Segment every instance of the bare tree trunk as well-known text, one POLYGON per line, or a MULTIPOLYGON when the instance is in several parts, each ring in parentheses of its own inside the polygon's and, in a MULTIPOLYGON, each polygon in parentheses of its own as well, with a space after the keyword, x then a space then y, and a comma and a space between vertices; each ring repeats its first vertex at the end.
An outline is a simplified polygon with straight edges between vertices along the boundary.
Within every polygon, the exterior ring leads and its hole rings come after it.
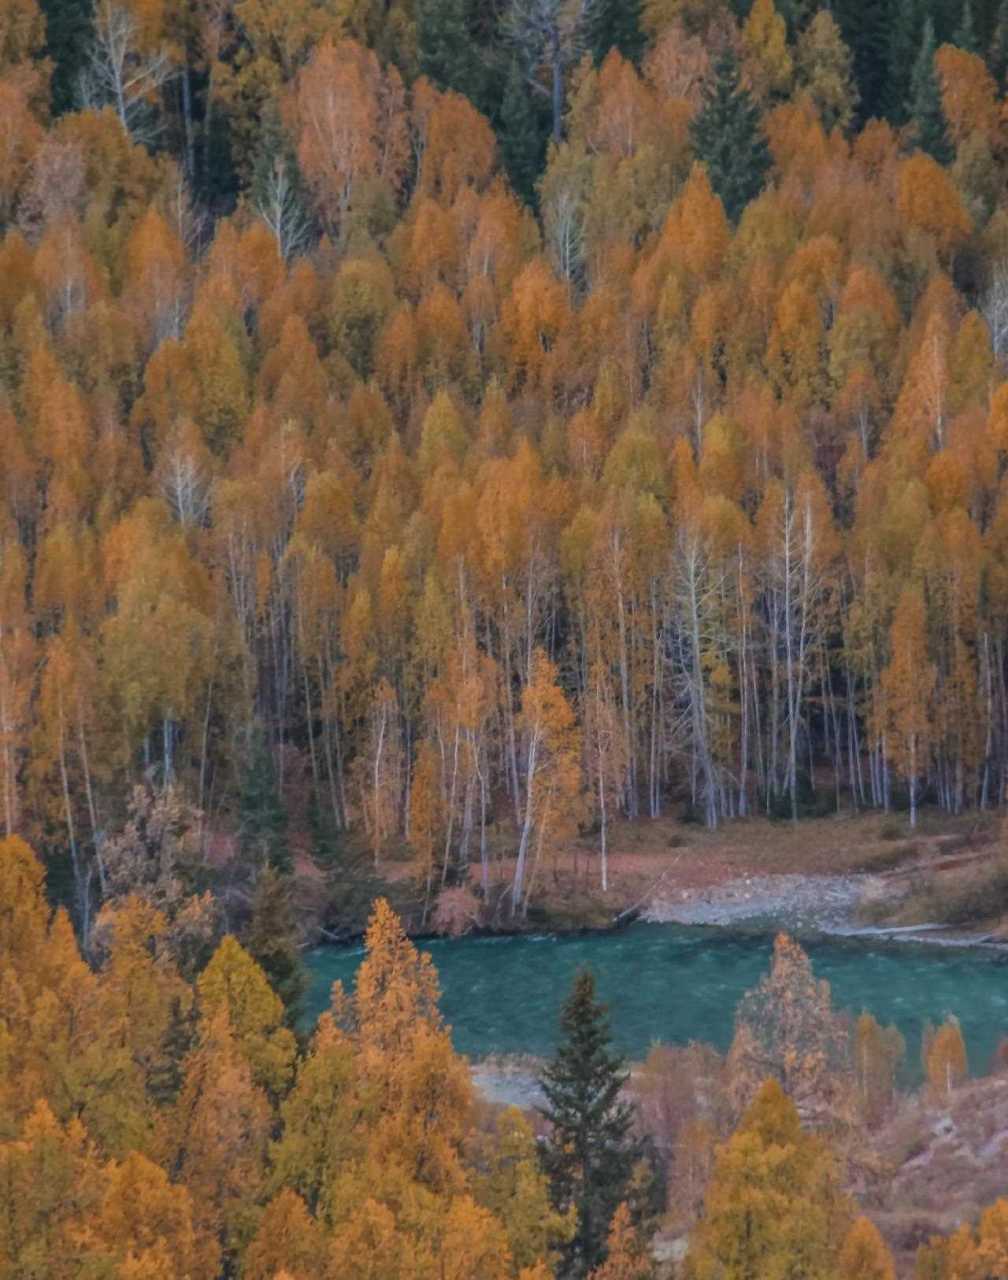
POLYGON ((539 735, 537 730, 533 730, 529 743, 528 762, 526 776, 526 793, 523 820, 511 891, 511 916, 516 914, 522 899, 528 853, 534 822, 534 793, 539 743, 539 735))

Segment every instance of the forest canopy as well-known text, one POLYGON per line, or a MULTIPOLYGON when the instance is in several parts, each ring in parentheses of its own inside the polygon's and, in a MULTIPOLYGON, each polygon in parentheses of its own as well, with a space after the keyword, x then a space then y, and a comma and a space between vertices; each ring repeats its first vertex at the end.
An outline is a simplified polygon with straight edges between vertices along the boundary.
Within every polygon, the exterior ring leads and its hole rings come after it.
MULTIPOLYGON (((879 6, 703 0, 320 3, 10 0, 0 11, 0 805, 2 828, 41 849, 85 937, 116 885, 105 851, 137 829, 136 786, 167 794, 211 865, 290 871, 292 822, 309 854, 361 844, 377 870, 407 852, 425 897, 488 875, 487 825, 515 828, 508 910, 527 910, 543 855, 578 829, 598 831, 603 859, 613 818, 680 812, 712 825, 757 812, 793 817, 830 808, 996 807, 1008 783, 1008 517, 1004 481, 1008 448, 1008 229, 1004 92, 1008 9, 969 1, 879 6)), ((206 891, 208 869, 191 866, 191 892, 206 891)))

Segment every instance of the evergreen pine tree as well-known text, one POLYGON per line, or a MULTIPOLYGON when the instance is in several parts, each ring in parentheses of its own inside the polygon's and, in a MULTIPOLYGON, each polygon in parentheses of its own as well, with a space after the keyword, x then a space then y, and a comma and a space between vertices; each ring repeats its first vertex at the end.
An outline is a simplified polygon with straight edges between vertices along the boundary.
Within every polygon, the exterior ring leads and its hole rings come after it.
POLYGON ((290 878, 280 874, 269 865, 259 877, 254 895, 251 919, 245 941, 246 949, 264 971, 274 992, 279 996, 285 1007, 285 1022, 292 1028, 296 1027, 302 1012, 302 1002, 307 986, 307 976, 300 954, 297 925, 290 890, 290 878))
POLYGON ((952 158, 952 149, 948 139, 946 122, 941 103, 940 89, 934 63, 936 47, 932 20, 929 16, 925 21, 920 48, 912 73, 908 112, 916 145, 939 163, 948 164, 952 158))
POLYGON ((273 759, 261 725, 256 724, 248 731, 245 760, 239 787, 239 838, 243 851, 251 854, 261 863, 270 865, 283 874, 288 874, 293 869, 286 841, 286 810, 278 788, 273 759))
POLYGON ((458 92, 475 101, 479 98, 480 80, 477 63, 474 57, 474 42, 470 28, 470 0, 417 0, 417 38, 419 69, 439 88, 458 92))
POLYGON ((89 45, 93 36, 92 21, 92 6, 77 0, 40 0, 40 7, 45 18, 46 30, 45 55, 52 61, 51 98, 53 115, 59 115, 79 108, 79 76, 85 65, 89 45))
POLYGON ((515 192, 528 203, 534 202, 536 181, 543 167, 546 133, 517 61, 513 59, 501 105, 498 133, 501 155, 515 192))
POLYGON ((989 68, 999 87, 1003 88, 1008 70, 1008 0, 1001 0, 987 59, 989 68))
POLYGON ((633 1133, 632 1109, 620 1096, 628 1075, 623 1060, 612 1052, 607 1009, 597 1001, 594 977, 589 971, 579 972, 561 1014, 562 1042, 540 1080, 547 1101, 543 1113, 552 1126, 542 1154, 556 1207, 564 1211, 573 1203, 578 1213, 578 1227, 567 1249, 567 1275, 583 1275, 600 1261, 615 1208, 626 1196, 635 1165, 642 1155, 642 1146, 633 1133))
POLYGON ((645 41, 641 23, 641 0, 592 0, 587 9, 586 24, 586 43, 596 65, 600 64, 611 50, 615 49, 626 59, 634 63, 639 61, 644 51, 645 41))
POLYGON ((960 21, 953 36, 952 43, 964 51, 975 54, 979 54, 979 42, 975 28, 971 0, 964 0, 960 21))
POLYGON ((889 19, 883 4, 866 4, 861 0, 836 0, 832 10, 845 42, 851 51, 859 104, 856 119, 862 122, 883 115, 887 91, 887 83, 889 19))
POLYGON ((691 127, 691 137, 697 158, 705 165, 711 186, 720 199, 730 220, 736 222, 745 207, 762 189, 771 165, 771 158, 758 107, 749 92, 741 85, 739 67, 735 56, 729 49, 719 59, 702 105, 691 127))
MULTIPOLYGON (((806 26, 819 7, 817 0, 775 0, 775 7, 787 24, 788 40, 794 40, 806 26)), ((741 18, 748 14, 751 4, 746 4, 741 18)))
POLYGON ((910 94, 911 74, 920 39, 920 0, 890 0, 888 24, 886 90, 883 96, 886 117, 893 123, 898 125, 906 122, 910 94))

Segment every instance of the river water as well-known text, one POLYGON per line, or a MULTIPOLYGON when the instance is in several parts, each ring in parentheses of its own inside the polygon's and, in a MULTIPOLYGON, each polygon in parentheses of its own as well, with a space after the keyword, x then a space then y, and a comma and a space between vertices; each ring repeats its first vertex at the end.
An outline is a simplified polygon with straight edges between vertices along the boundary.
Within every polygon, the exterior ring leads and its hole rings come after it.
MULTIPOLYGON (((683 1044, 698 1039, 725 1051, 732 1037, 734 1012, 739 999, 768 969, 773 939, 719 929, 660 924, 637 924, 618 932, 549 937, 491 937, 422 943, 435 960, 442 987, 442 1009, 458 1050, 476 1059, 490 1054, 549 1054, 555 1045, 558 1011, 578 968, 592 967, 602 996, 610 1005, 615 1044, 631 1059, 642 1059, 653 1043, 683 1044)), ((907 1040, 907 1068, 916 1076, 922 1027, 954 1013, 962 1025, 972 1073, 986 1072, 1001 1036, 1008 1036, 1008 956, 975 949, 879 941, 828 939, 805 943, 817 976, 830 982, 835 1006, 856 1015, 865 1009, 884 1023, 895 1023, 907 1040)), ((308 1003, 312 1021, 326 1007, 332 982, 338 978, 351 990, 363 949, 327 947, 306 956, 311 979, 308 1003)))

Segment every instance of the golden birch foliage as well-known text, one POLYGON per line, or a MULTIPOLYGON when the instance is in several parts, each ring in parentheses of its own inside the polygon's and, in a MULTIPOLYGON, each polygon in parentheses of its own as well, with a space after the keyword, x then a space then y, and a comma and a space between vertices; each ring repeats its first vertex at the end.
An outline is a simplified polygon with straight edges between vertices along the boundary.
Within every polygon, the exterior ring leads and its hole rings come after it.
MULTIPOLYGON (((358 973, 354 1002, 359 1072, 367 1087, 367 1147, 363 1161, 371 1194, 395 1197, 408 1185, 435 1195, 460 1192, 466 1181, 460 1156, 472 1105, 472 1087, 466 1065, 453 1051, 448 1031, 443 1027, 437 1007, 437 978, 428 954, 420 955, 406 938, 400 922, 384 900, 378 900, 365 939, 367 956, 358 973)), ((343 1199, 351 1194, 348 1188, 339 1193, 343 1199)))
POLYGON ((302 317, 293 314, 285 320, 278 342, 269 350, 260 367, 258 388, 261 396, 270 401, 278 418, 297 422, 310 432, 317 429, 324 420, 329 398, 328 382, 314 342, 302 317))
POLYGON ((754 0, 742 30, 743 67, 747 79, 756 97, 763 102, 786 95, 790 88, 794 71, 793 61, 787 42, 787 30, 785 20, 777 11, 772 0, 754 0))
POLYGON ((110 1033, 140 1067, 148 1091, 155 1094, 163 1090, 175 1067, 172 1035, 188 1015, 192 1004, 192 991, 176 970, 165 938, 169 927, 163 914, 141 897, 131 895, 105 905, 96 924, 96 944, 108 952, 99 990, 103 1012, 110 1033))
POLYGON ((554 275, 543 258, 535 257, 521 270, 501 308, 500 334, 504 344, 505 370, 514 384, 523 381, 530 389, 547 379, 551 351, 560 335, 570 324, 570 306, 567 289, 554 275))
POLYGON ((441 761, 436 743, 426 737, 419 746, 410 791, 410 815, 409 838, 417 863, 416 873, 419 883, 424 886, 428 906, 437 853, 444 833, 444 801, 440 785, 441 761))
POLYGON ((48 975, 46 985, 30 1008, 22 1046, 24 1077, 22 1088, 26 1098, 44 1096, 60 1119, 78 1117, 103 1150, 114 1155, 148 1147, 152 1118, 141 1069, 113 1027, 105 1021, 100 981, 81 957, 73 927, 65 910, 60 909, 53 918, 42 955, 41 971, 48 975))
POLYGON ((589 1280, 650 1280, 655 1271, 645 1245, 641 1241, 632 1221, 629 1206, 623 1201, 617 1208, 612 1220, 607 1240, 605 1261, 590 1273, 589 1280))
POLYGON ((372 689, 361 749, 354 767, 361 815, 376 869, 386 847, 398 830, 405 765, 402 748, 400 708, 395 689, 383 675, 372 689))
POLYGON ((852 1224, 843 1241, 837 1263, 838 1280, 895 1280, 895 1272, 891 1255, 878 1230, 868 1218, 860 1216, 852 1224))
POLYGON ((688 33, 680 22, 675 22, 666 28, 655 40, 644 61, 643 68, 645 77, 662 99, 668 100, 673 109, 677 103, 683 103, 691 116, 702 102, 702 90, 710 69, 710 53, 702 40, 688 33))
POLYGON ((78 1118, 61 1127, 46 1102, 39 1099, 17 1134, 0 1143, 0 1276, 5 1280, 21 1280, 28 1276, 44 1276, 48 1280, 72 1280, 76 1274, 74 1260, 78 1248, 73 1232, 94 1214, 102 1192, 102 1178, 95 1152, 78 1118))
POLYGON ((890 629, 890 660, 882 676, 882 688, 888 749, 896 766, 913 786, 926 768, 932 731, 932 701, 936 678, 935 668, 929 657, 924 599, 920 587, 906 586, 901 593, 890 629))
POLYGON ((135 225, 125 246, 126 292, 127 305, 131 308, 151 350, 165 337, 180 338, 183 328, 187 266, 185 248, 178 236, 153 205, 135 225))
POLYGON ((358 971, 354 999, 360 1047, 365 1054, 371 1051, 385 1055, 402 1052, 413 1031, 423 1024, 437 1031, 442 1026, 438 1005, 440 994, 436 972, 429 953, 419 952, 406 936, 401 923, 385 899, 379 899, 375 904, 365 938, 366 957, 358 971))
POLYGON ((482 190, 490 180, 494 170, 496 138, 488 122, 463 95, 452 92, 440 92, 422 78, 413 86, 411 122, 415 148, 421 158, 417 190, 449 206, 464 189, 482 190))
POLYGON ((50 915, 44 892, 45 872, 40 862, 26 842, 19 837, 13 836, 0 841, 0 971, 12 973, 32 993, 44 978, 38 959, 45 954, 45 943, 50 915))
POLYGON ((905 1042, 896 1027, 882 1027, 871 1014, 862 1013, 855 1024, 853 1039, 854 1067, 863 1114, 870 1125, 879 1123, 890 1107, 894 1098, 896 1073, 905 1053, 905 1042))
POLYGON ((740 1002, 736 1017, 736 1033, 728 1060, 735 1091, 743 1105, 765 1078, 775 1077, 803 1115, 833 1121, 841 1120, 847 1090, 846 1069, 848 1050, 843 1026, 832 1008, 829 983, 815 979, 808 956, 797 942, 782 933, 775 940, 771 971, 740 1002))
POLYGON ((965 1044, 958 1022, 955 1018, 951 1018, 926 1037, 923 1045, 924 1063, 929 1084, 936 1096, 948 1098, 954 1089, 967 1078, 968 1068, 965 1044))
POLYGON ((46 24, 44 15, 36 0, 4 0, 0 7, 0 73, 6 73, 14 69, 23 69, 30 59, 37 59, 45 47, 46 24))
POLYGON ((265 1188, 267 1148, 271 1126, 271 1109, 265 1093, 254 1085, 250 1068, 231 1033, 226 1009, 222 1008, 201 1029, 198 1043, 185 1060, 182 1085, 173 1108, 162 1116, 159 1144, 162 1164, 176 1171, 177 1180, 191 1193, 195 1226, 208 1247, 218 1244, 230 1258, 235 1256, 254 1236, 259 1202, 265 1188))
POLYGON ((669 220, 663 232, 663 240, 678 263, 703 281, 710 281, 718 275, 723 267, 731 237, 731 230, 721 202, 711 187, 706 171, 702 165, 695 164, 682 191, 669 215, 669 220))
POLYGON ((919 233, 933 246, 940 259, 945 260, 972 231, 971 220, 961 198, 946 171, 924 152, 917 151, 901 163, 898 174, 897 208, 902 222, 909 232, 919 233))
POLYGON ((810 97, 826 130, 835 128, 846 129, 850 122, 859 97, 853 72, 851 52, 845 44, 836 21, 828 9, 820 9, 799 37, 797 51, 798 84, 810 97))
POLYGON ((31 109, 25 87, 12 77, 3 77, 0 81, 0 223, 8 223, 28 182, 36 154, 43 141, 44 132, 31 109))
MULTIPOLYGON (((359 1113, 353 1041, 337 1027, 331 1012, 321 1015, 306 1056, 300 1061, 294 1085, 281 1107, 282 1132, 271 1148, 271 1186, 293 1190, 312 1214, 328 1217, 331 1187, 339 1169, 359 1152, 364 1136, 354 1129, 359 1113)), ((288 1201, 284 1211, 296 1212, 288 1201)))
POLYGON ((4 835, 9 839, 20 826, 22 790, 21 773, 27 752, 30 721, 30 705, 35 676, 36 649, 26 599, 26 563, 19 542, 0 539, 0 809, 4 835))
POLYGON ((535 649, 528 682, 523 691, 519 727, 534 748, 533 769, 527 780, 540 848, 548 833, 555 840, 575 826, 582 801, 582 786, 580 762, 581 736, 572 707, 559 684, 557 668, 541 649, 535 649))
POLYGON ((197 1003, 203 1034, 207 1034, 221 1015, 226 1018, 236 1051, 249 1066, 254 1083, 275 1098, 284 1093, 292 1078, 296 1047, 294 1035, 284 1024, 284 1008, 280 999, 272 990, 264 973, 233 936, 228 935, 221 942, 196 984, 197 1003))
POLYGON ((514 1265, 519 1268, 534 1266, 538 1260, 555 1262, 563 1245, 570 1240, 575 1227, 574 1210, 562 1215, 552 1207, 548 1182, 539 1163, 536 1140, 529 1122, 517 1108, 511 1107, 498 1114, 494 1128, 474 1141, 471 1157, 475 1161, 474 1195, 503 1225, 514 1265))
POLYGON ((404 175, 408 145, 404 106, 404 91, 398 72, 392 67, 383 72, 374 53, 349 40, 322 42, 297 77, 294 105, 298 132, 298 159, 307 180, 315 191, 319 204, 340 244, 345 245, 352 230, 351 215, 357 200, 370 181, 380 180, 394 197, 404 175))
POLYGON ((975 131, 985 135, 991 142, 998 143, 1001 130, 1000 108, 996 82, 981 57, 950 44, 943 44, 935 55, 935 68, 941 92, 941 107, 953 142, 959 146, 975 131))
POLYGON ((790 397, 798 410, 808 410, 822 398, 824 390, 824 371, 822 358, 826 343, 819 300, 801 279, 791 281, 780 296, 767 348, 767 365, 781 395, 790 397))
POLYGON ((436 1253, 437 1276, 446 1280, 467 1280, 476 1276, 486 1280, 509 1280, 513 1273, 511 1258, 504 1229, 499 1221, 467 1195, 453 1198, 439 1225, 436 1253))
POLYGON ((285 1187, 272 1198, 263 1211, 256 1234, 244 1252, 241 1273, 243 1280, 273 1280, 281 1274, 288 1276, 290 1280, 314 1280, 319 1273, 319 1261, 324 1251, 323 1235, 318 1225, 308 1212, 304 1202, 296 1192, 285 1187))
POLYGON ((841 1191, 836 1163, 825 1144, 802 1131, 796 1110, 775 1080, 765 1082, 734 1135, 717 1152, 714 1171, 705 1196, 704 1216, 690 1238, 686 1273, 694 1280, 740 1280, 757 1274, 767 1280, 780 1280, 797 1272, 811 1279, 833 1277, 836 1253, 850 1222, 850 1206, 841 1191))
POLYGON ((460 468, 466 453, 469 441, 460 413, 452 397, 444 390, 439 390, 423 419, 417 460, 421 476, 430 477, 440 466, 448 466, 455 470, 460 468))
POLYGON ((163 1169, 135 1151, 118 1163, 113 1161, 103 1171, 103 1186, 100 1203, 75 1234, 75 1244, 97 1275, 105 1268, 122 1280, 144 1277, 159 1280, 213 1280, 218 1275, 219 1257, 215 1243, 200 1238, 194 1226, 192 1199, 185 1187, 173 1185, 163 1169))
POLYGON ((945 1280, 976 1280, 980 1277, 999 1277, 1008 1271, 1008 1200, 1002 1198, 983 1211, 976 1228, 966 1222, 947 1238, 934 1237, 918 1251, 916 1273, 918 1280, 932 1280, 935 1276, 945 1280))
POLYGON ((343 262, 332 285, 327 315, 328 330, 334 349, 345 358, 358 377, 364 379, 370 378, 375 369, 379 336, 396 305, 396 293, 392 273, 383 258, 370 257, 352 258, 343 262))
POLYGON ((424 1280, 435 1275, 433 1259, 428 1249, 414 1238, 399 1229, 392 1209, 369 1197, 332 1235, 322 1274, 326 1280, 424 1280))

